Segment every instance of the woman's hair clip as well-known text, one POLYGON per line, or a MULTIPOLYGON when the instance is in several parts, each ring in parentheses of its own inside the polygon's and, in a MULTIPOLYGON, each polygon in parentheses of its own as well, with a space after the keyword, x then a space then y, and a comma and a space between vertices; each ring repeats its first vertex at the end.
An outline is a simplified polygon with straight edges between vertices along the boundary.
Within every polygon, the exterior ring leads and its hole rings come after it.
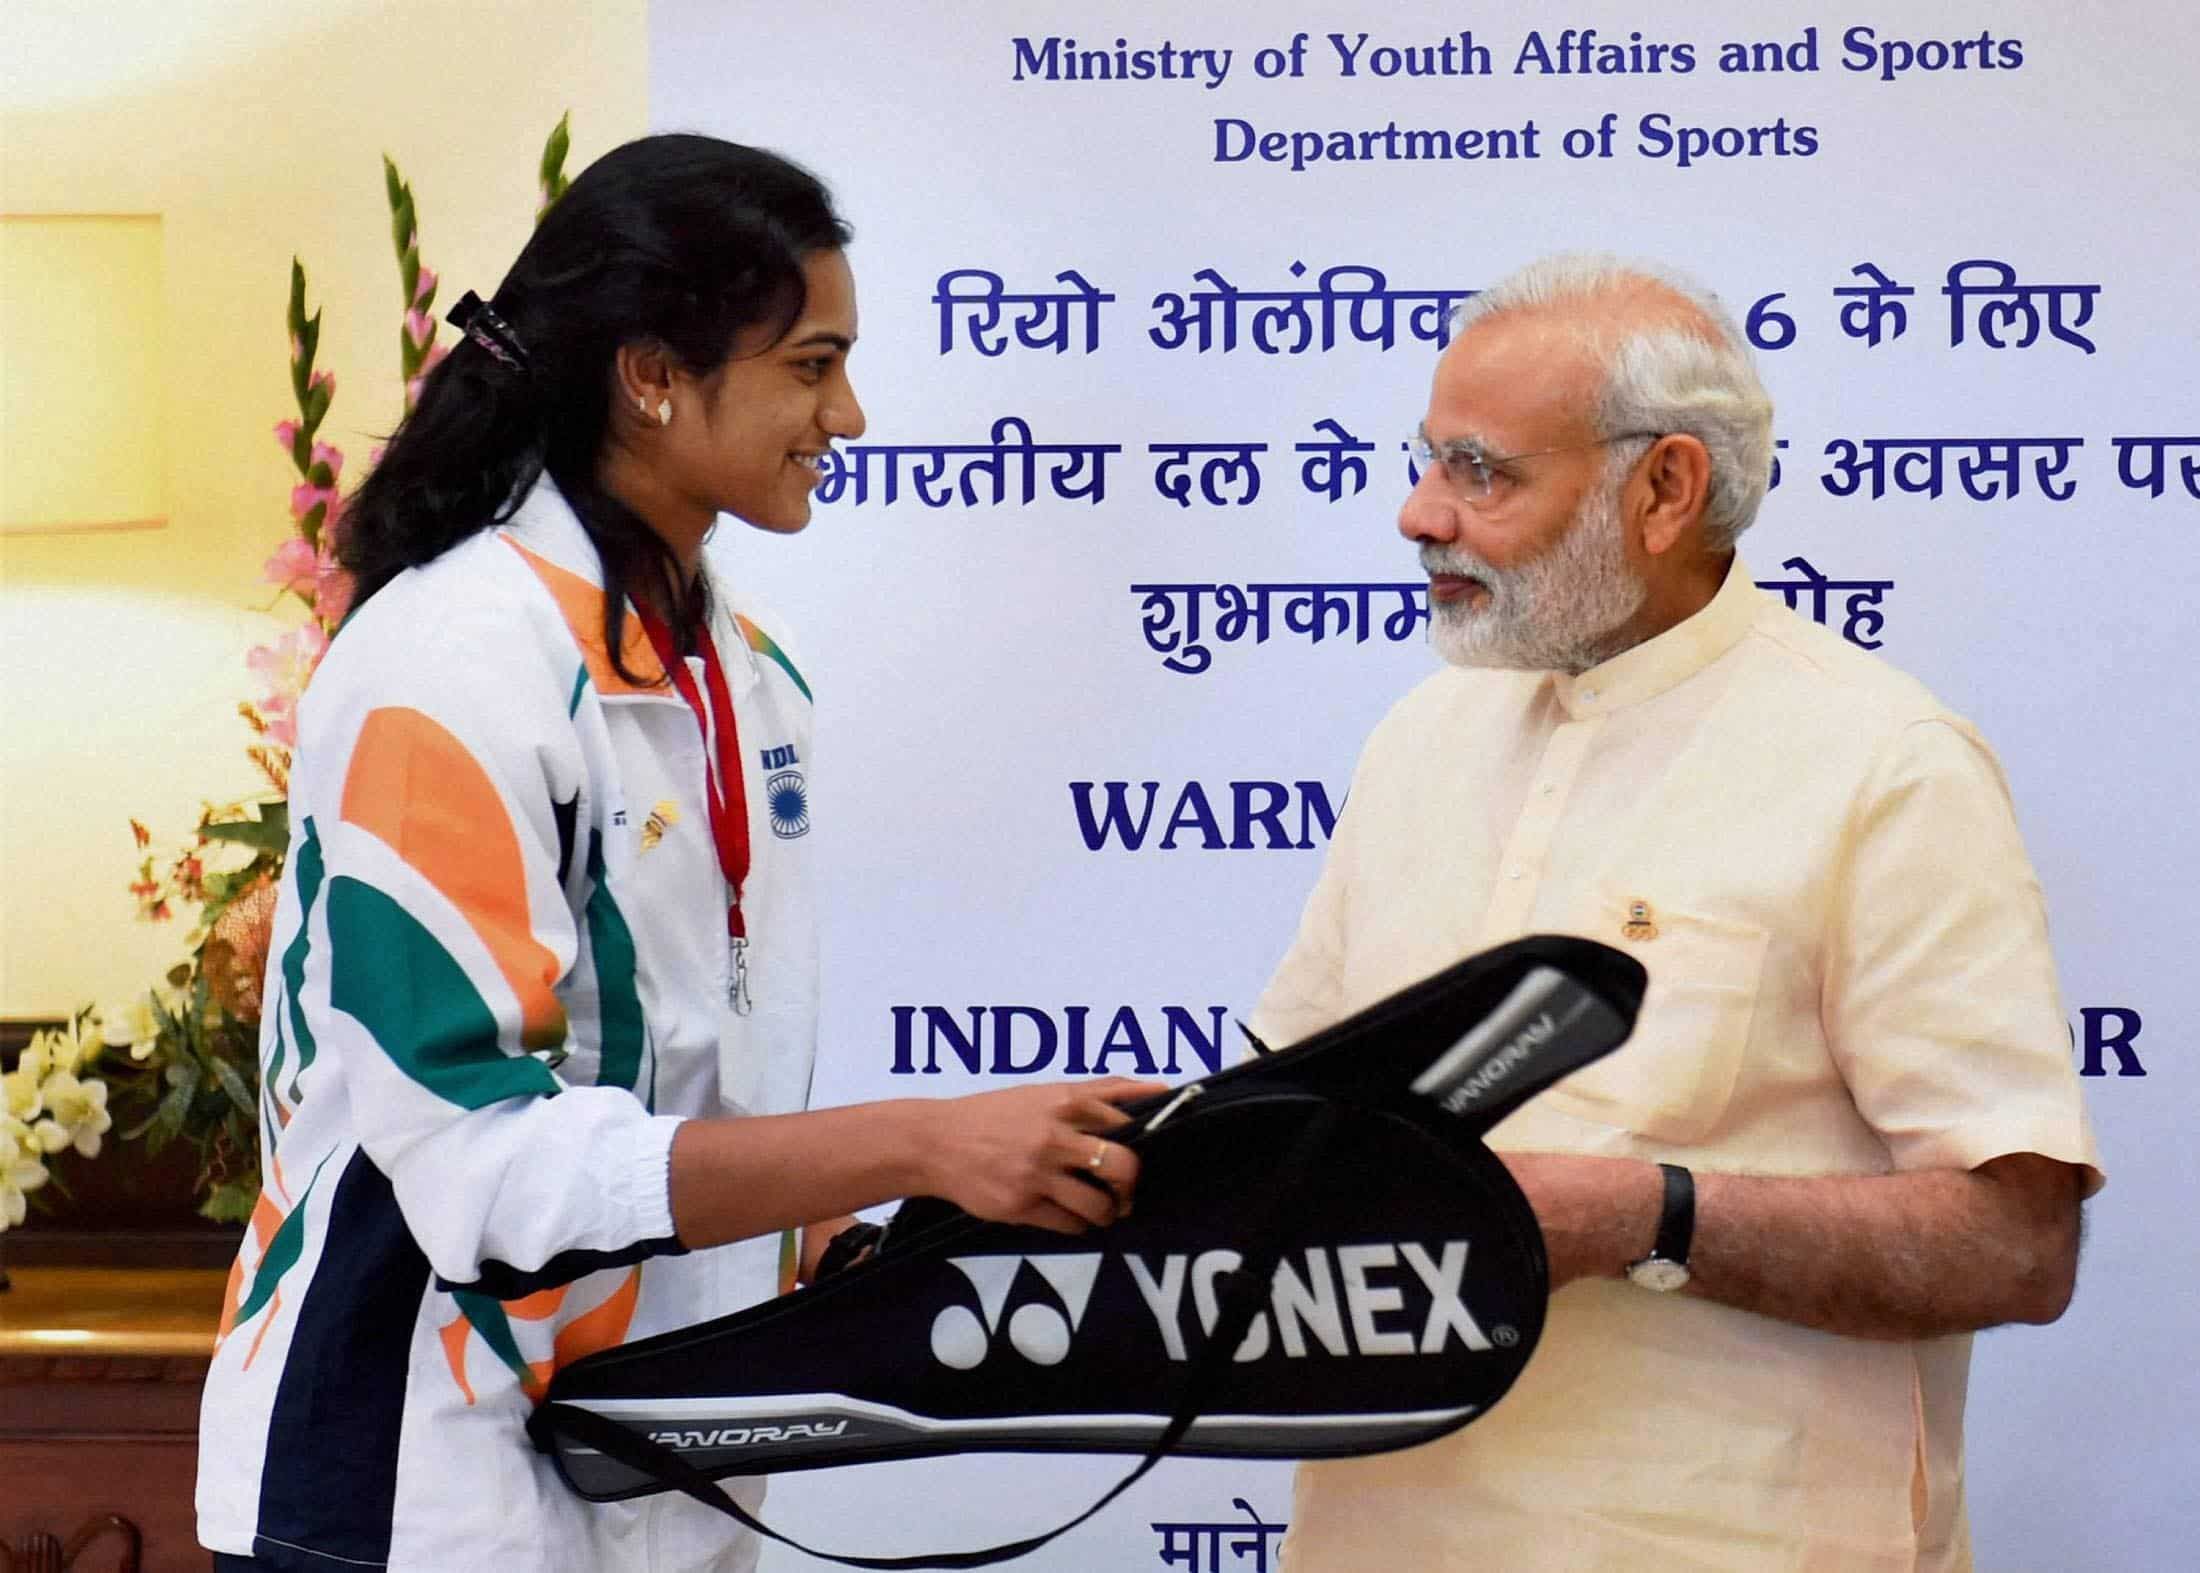
POLYGON ((526 349, 509 323, 490 306, 471 291, 466 291, 447 314, 448 321, 502 364, 515 371, 524 371, 528 358, 526 349))

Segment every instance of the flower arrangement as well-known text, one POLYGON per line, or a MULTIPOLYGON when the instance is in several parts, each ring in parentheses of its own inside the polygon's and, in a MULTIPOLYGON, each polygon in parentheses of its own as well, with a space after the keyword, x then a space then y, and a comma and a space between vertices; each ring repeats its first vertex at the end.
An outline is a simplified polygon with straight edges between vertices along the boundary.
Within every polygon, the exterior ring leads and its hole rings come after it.
MULTIPOLYGON (((306 270, 293 258, 287 316, 294 414, 276 423, 273 433, 297 472, 288 507, 293 528, 265 561, 262 578, 276 590, 268 610, 303 611, 288 629, 245 657, 261 693, 237 707, 254 738, 245 750, 266 781, 266 791, 234 802, 204 805, 195 829, 178 854, 164 860, 151 853, 152 833, 134 818, 130 827, 142 857, 130 889, 142 921, 167 922, 194 908, 185 959, 144 995, 103 1009, 85 1008, 61 1029, 36 1034, 0 1087, 0 1232, 24 1222, 31 1194, 58 1180, 47 1161, 68 1150, 96 1158, 118 1112, 131 1121, 119 1136, 156 1152, 180 1137, 198 1148, 197 1210, 219 1222, 248 1219, 259 1191, 258 1038, 262 984, 289 832, 287 796, 298 700, 350 607, 351 585, 334 552, 342 526, 344 453, 318 436, 336 393, 336 377, 317 365, 322 312, 308 314, 306 270)), ((385 156, 384 175, 403 300, 398 357, 408 414, 446 348, 436 343, 436 274, 421 263, 414 196, 395 163, 385 156)), ((537 221, 563 193, 569 134, 566 116, 543 146, 537 221)))
POLYGON ((17 1069, 0 1076, 0 1230, 22 1224, 27 1214, 28 1196, 50 1182, 47 1159, 71 1147, 86 1158, 96 1157, 113 1122, 107 1106, 109 1090, 104 1081, 87 1073, 104 1046, 95 1012, 81 1012, 63 1028, 36 1033, 19 1058, 17 1069))

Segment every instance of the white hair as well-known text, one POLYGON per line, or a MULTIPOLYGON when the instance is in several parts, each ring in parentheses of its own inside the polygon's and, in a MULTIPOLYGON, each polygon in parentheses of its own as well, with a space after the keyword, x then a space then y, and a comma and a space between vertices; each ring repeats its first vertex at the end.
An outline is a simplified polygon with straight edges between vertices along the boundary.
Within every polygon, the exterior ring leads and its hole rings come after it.
POLYGON ((1729 312, 1709 290, 1662 264, 1571 252, 1542 259, 1509 274, 1468 300, 1456 314, 1456 333, 1499 315, 1640 293, 1645 287, 1677 297, 1702 318, 1693 324, 1686 315, 1668 315, 1612 330, 1590 318, 1578 323, 1583 340, 1599 360, 1604 380, 1594 418, 1601 435, 1629 432, 1690 433, 1703 443, 1710 457, 1711 475, 1704 517, 1706 542, 1716 549, 1729 548, 1754 519, 1769 484, 1772 460, 1772 403, 1757 373, 1749 342, 1729 312))

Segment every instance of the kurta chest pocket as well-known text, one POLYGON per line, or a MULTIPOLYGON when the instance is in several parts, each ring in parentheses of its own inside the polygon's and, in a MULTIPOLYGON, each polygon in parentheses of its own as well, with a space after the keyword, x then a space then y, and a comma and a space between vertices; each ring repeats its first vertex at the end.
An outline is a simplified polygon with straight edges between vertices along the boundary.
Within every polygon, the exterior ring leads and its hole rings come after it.
POLYGON ((1648 969, 1648 989, 1635 1033, 1624 1049, 1560 1082, 1545 1097, 1545 1102, 1578 1118, 1622 1129, 1649 1139, 1677 1143, 1699 1140, 1719 1125, 1733 1097, 1755 1016, 1769 939, 1768 931, 1753 925, 1604 890, 1587 906, 1578 934, 1616 945, 1648 969))

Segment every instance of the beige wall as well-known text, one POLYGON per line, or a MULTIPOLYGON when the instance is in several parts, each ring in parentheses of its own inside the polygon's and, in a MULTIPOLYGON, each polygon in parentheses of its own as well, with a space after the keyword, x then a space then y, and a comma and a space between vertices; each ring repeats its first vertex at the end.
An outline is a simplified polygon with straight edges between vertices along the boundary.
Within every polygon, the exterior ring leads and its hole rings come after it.
MULTIPOLYGON (((258 567, 285 534, 291 472, 270 431, 291 413, 283 316, 291 255, 307 265, 310 303, 325 307, 319 364, 337 375, 337 395, 322 435, 346 450, 348 484, 400 410, 396 344, 401 305, 380 170, 383 151, 395 157, 417 196, 424 262, 442 276, 439 311, 470 286, 487 293, 524 238, 535 210, 535 158, 560 113, 573 111, 572 170, 646 127, 646 0, 514 0, 469 4, 400 0, 108 0, 21 0, 0 8, 0 212, 158 213, 163 219, 163 395, 169 525, 151 533, 0 538, 0 1015, 52 1014, 140 989, 179 954, 183 928, 139 925, 124 888, 135 862, 126 820, 138 815, 165 845, 189 830, 201 799, 238 796, 256 783, 235 705, 254 693, 244 651, 279 632, 258 567)), ((0 431, 0 486, 11 456, 0 431)))

